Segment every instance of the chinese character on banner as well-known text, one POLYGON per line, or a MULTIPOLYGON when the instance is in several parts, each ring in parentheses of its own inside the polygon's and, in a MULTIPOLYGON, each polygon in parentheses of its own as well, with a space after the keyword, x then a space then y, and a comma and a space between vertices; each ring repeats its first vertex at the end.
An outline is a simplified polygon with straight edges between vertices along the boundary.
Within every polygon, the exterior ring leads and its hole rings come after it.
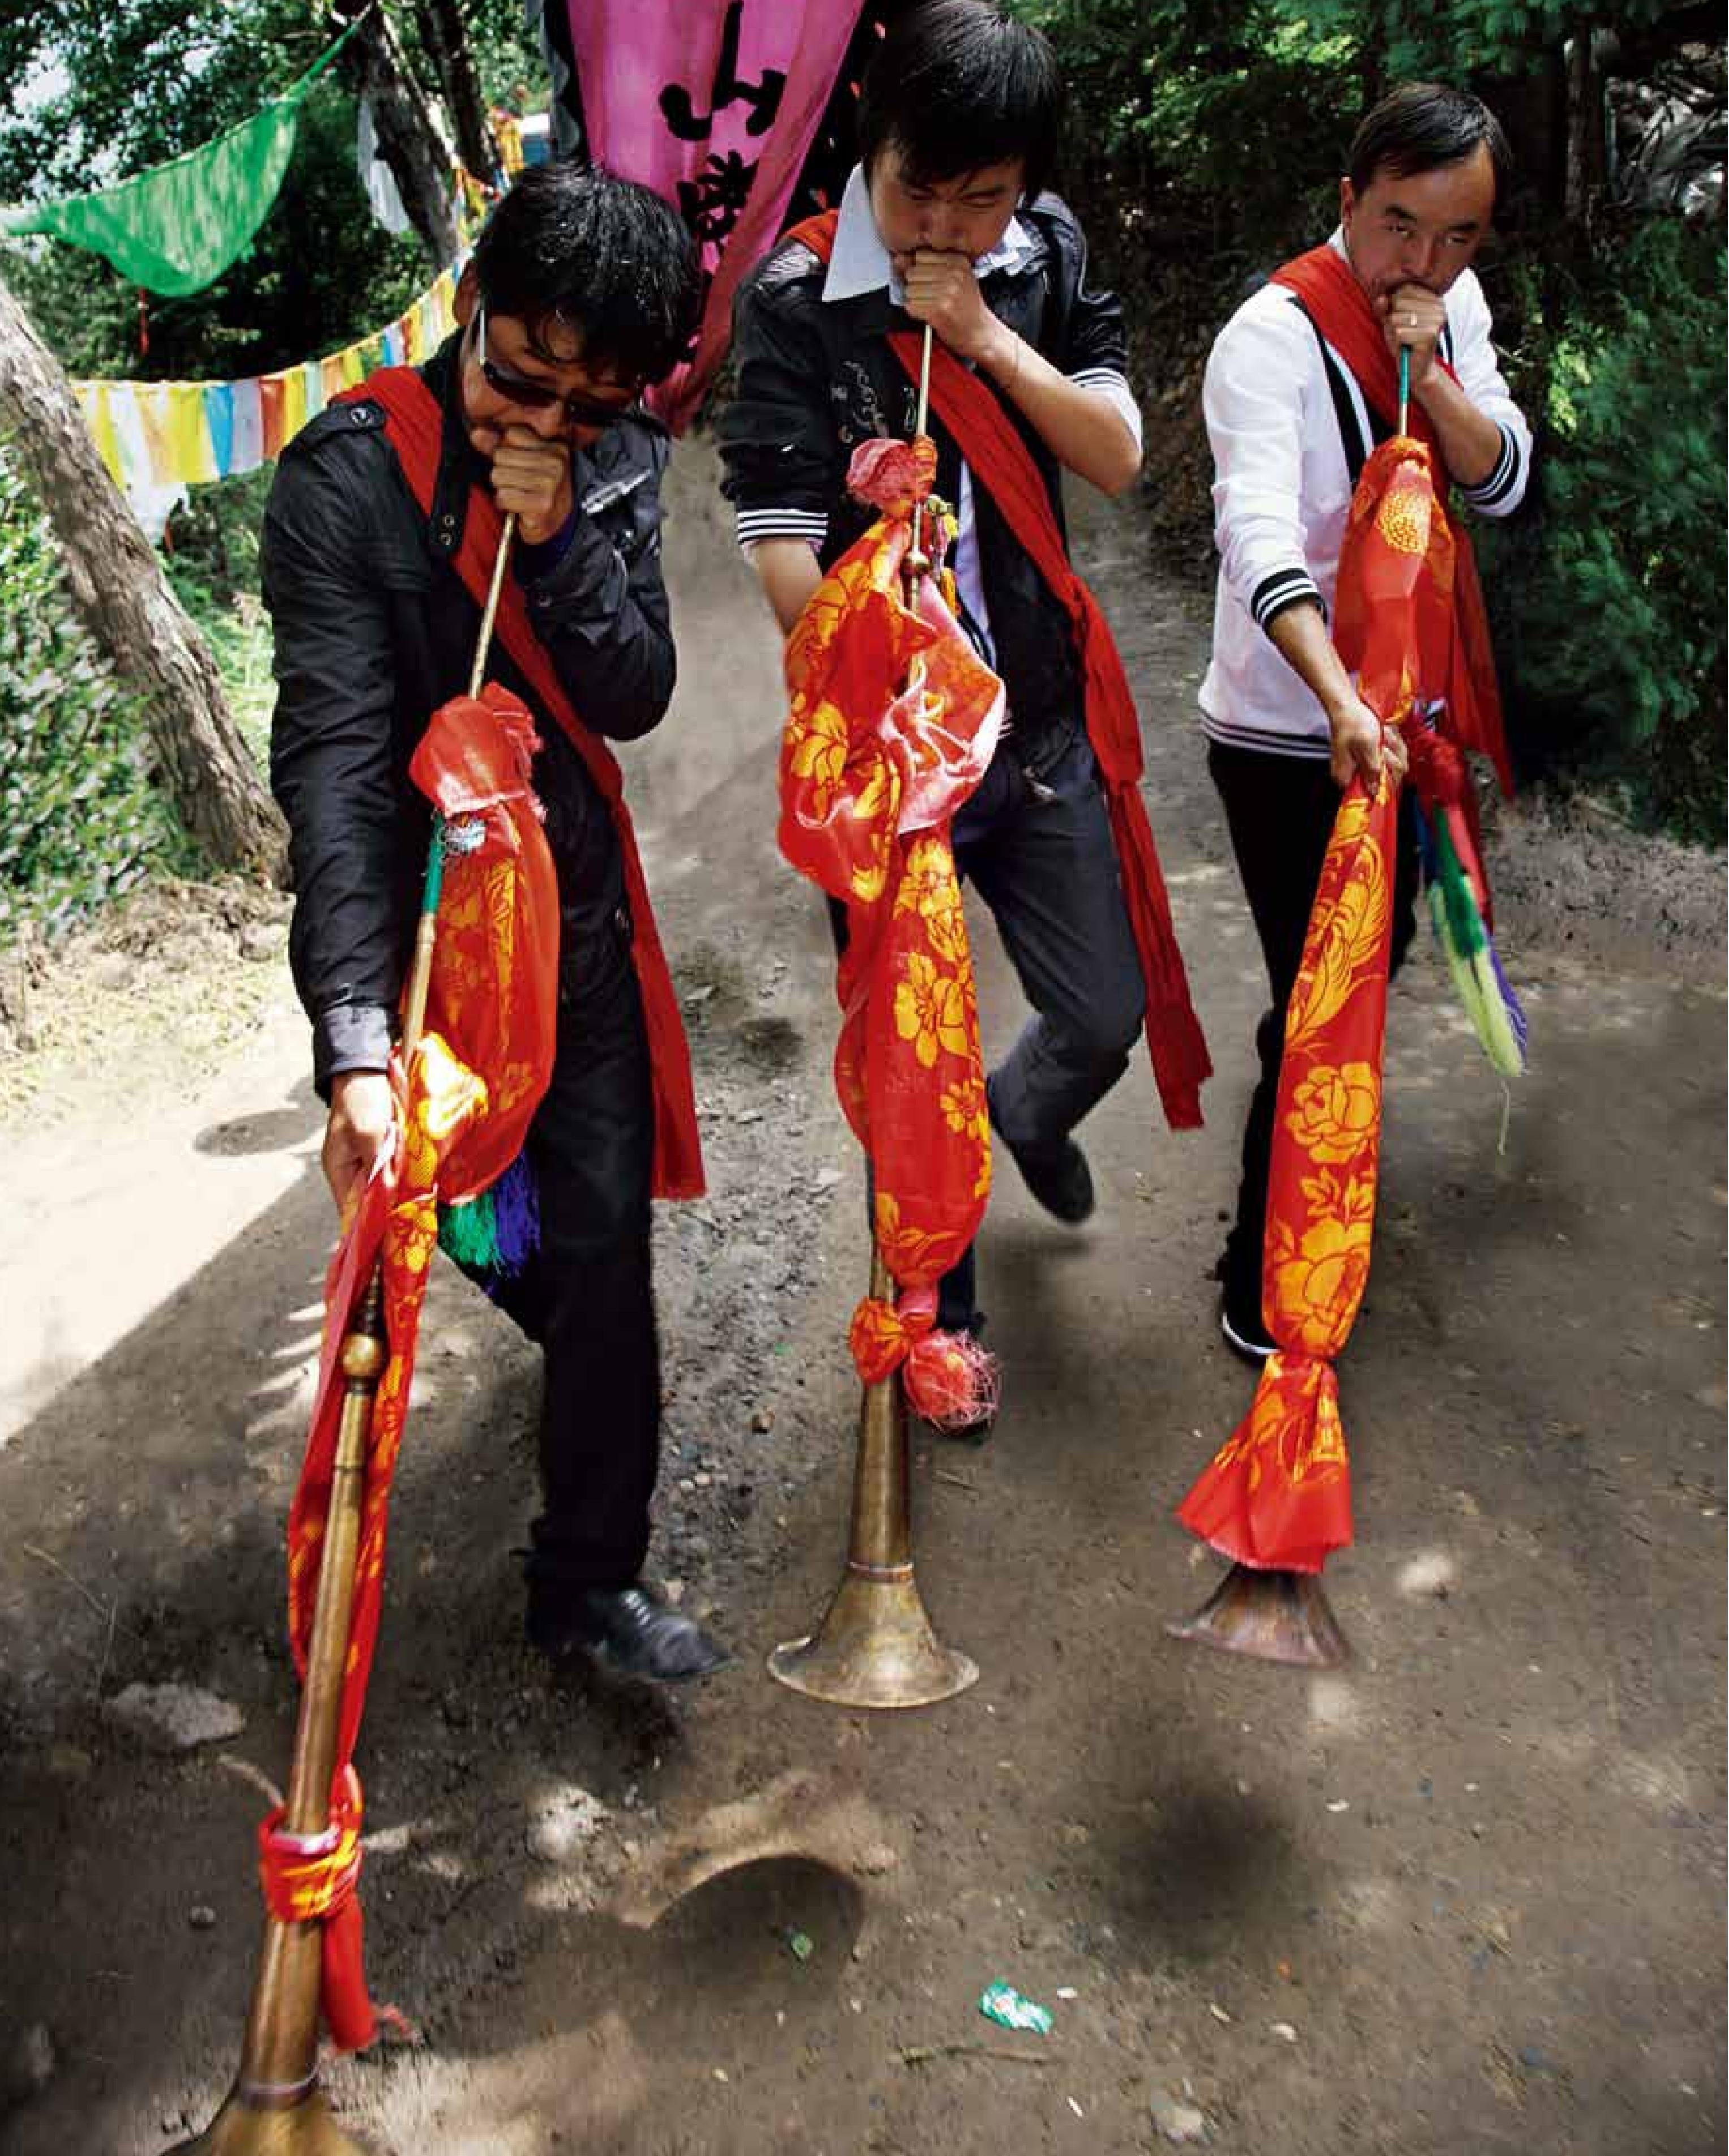
POLYGON ((680 208, 700 245, 705 300, 692 356, 651 397, 659 414, 677 432, 690 419, 727 345, 732 298, 741 280, 772 246, 849 45, 863 0, 679 0, 678 6, 646 7, 642 0, 546 0, 547 12, 566 6, 588 154, 611 171, 649 185, 680 208))
POLYGON ((756 83, 741 80, 738 72, 739 38, 745 0, 731 0, 724 19, 720 59, 710 94, 711 110, 702 116, 695 114, 690 91, 683 85, 670 85, 660 92, 659 105, 668 127, 681 141, 707 141, 711 133, 716 113, 741 100, 751 108, 746 127, 747 134, 758 137, 770 131, 778 111, 787 78, 782 70, 767 68, 756 83))

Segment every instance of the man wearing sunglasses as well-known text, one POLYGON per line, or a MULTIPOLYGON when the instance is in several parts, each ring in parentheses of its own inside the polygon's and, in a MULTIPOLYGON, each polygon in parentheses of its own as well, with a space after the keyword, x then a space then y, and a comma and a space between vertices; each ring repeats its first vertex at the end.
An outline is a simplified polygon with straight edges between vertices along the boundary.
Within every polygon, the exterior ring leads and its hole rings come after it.
POLYGON ((539 1448, 543 1499, 527 1559, 529 1638, 552 1657, 583 1651, 622 1674, 660 1681, 704 1675, 726 1659, 714 1640, 640 1583, 659 1452, 659 1377, 649 1255, 656 1075, 644 1013, 644 949, 636 948, 618 824, 598 776, 595 735, 631 739, 651 730, 668 707, 675 665, 659 543, 659 488, 668 444, 636 401, 681 355, 695 312, 693 249, 675 213, 650 192, 601 172, 555 165, 526 171, 496 208, 458 286, 458 331, 418 372, 331 408, 283 453, 264 522, 262 580, 274 629, 278 689, 271 778, 291 828, 296 901, 290 955, 313 1027, 315 1081, 330 1106, 323 1166, 339 1208, 367 1172, 392 1124, 388 1059, 427 849, 428 806, 408 778, 408 762, 433 711, 466 689, 480 619, 464 529, 483 490, 518 521, 510 572, 522 592, 529 629, 575 714, 574 731, 536 695, 505 634, 493 647, 488 675, 524 699, 542 737, 533 773, 557 875, 562 919, 557 1051, 553 1075, 525 1147, 540 1211, 540 1249, 523 1272, 485 1285, 546 1354, 546 1394, 539 1448))

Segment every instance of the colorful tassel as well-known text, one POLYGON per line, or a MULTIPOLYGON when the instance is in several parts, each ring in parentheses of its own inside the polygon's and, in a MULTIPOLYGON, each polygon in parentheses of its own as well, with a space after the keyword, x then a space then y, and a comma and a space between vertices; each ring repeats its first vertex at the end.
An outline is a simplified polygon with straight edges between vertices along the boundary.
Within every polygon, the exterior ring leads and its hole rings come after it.
POLYGON ((537 1186, 526 1153, 521 1153, 490 1188, 467 1202, 439 1208, 439 1245, 453 1260, 490 1293, 499 1281, 518 1276, 541 1245, 537 1186))
POLYGON ((1501 966, 1448 828, 1447 810, 1439 807, 1423 819, 1423 844, 1431 921, 1460 998, 1485 1055, 1497 1071, 1508 1077, 1521 1075, 1526 1069, 1527 1020, 1501 966))

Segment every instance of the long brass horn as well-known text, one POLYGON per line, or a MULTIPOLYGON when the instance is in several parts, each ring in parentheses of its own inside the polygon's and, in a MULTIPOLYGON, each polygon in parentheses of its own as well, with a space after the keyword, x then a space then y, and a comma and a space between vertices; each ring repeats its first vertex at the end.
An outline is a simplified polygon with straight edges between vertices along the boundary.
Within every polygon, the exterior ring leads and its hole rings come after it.
POLYGON ((1317 1575, 1275 1568, 1260 1569, 1235 1563, 1203 1607, 1192 1616, 1167 1623, 1164 1629, 1172 1638, 1275 1663, 1315 1668, 1337 1667, 1348 1661, 1350 1651, 1317 1575))
MULTIPOLYGON (((340 1353, 345 1389, 284 1825, 285 1833, 315 1842, 329 1830, 331 1783, 335 1771, 373 1401, 390 1353, 383 1322, 382 1265, 359 1298, 340 1353)), ((319 1922, 287 1922, 268 1917, 236 2081, 209 2128, 171 2152, 171 2156, 367 2156, 365 2148, 338 2127, 319 2086, 318 2046, 323 1937, 319 1922)), ((423 1032, 435 940, 444 845, 441 821, 435 819, 399 1043, 403 1067, 408 1070, 423 1032)), ((516 525, 515 515, 505 516, 472 669, 469 695, 480 690, 516 525)))
MULTIPOLYGON (((964 1691, 977 1680, 978 1668, 967 1656, 941 1645, 934 1635, 917 1587, 911 1552, 909 1441, 902 1378, 900 1371, 864 1388, 845 1573, 815 1634, 779 1645, 768 1658, 769 1673, 789 1688, 835 1704, 865 1707, 907 1707, 934 1703, 964 1691)), ((931 566, 923 544, 923 506, 913 509, 910 547, 904 564, 910 606, 916 606, 919 583, 931 566)), ((922 434, 927 422, 932 331, 925 326, 915 431, 922 434)), ((873 1232, 870 1295, 891 1301, 895 1290, 873 1232)))
MULTIPOLYGON (((909 1707, 933 1703, 963 1691, 978 1678, 977 1667, 967 1656, 940 1645, 934 1635, 917 1586, 911 1553, 909 1440, 900 1372, 864 1388, 845 1573, 815 1634, 778 1646, 768 1658, 769 1673, 789 1688, 834 1704, 859 1707, 909 1707)), ((873 1255, 871 1294, 892 1298, 895 1286, 878 1250, 873 1255)))
MULTIPOLYGON (((269 1916, 237 2080, 209 2128, 178 2148, 205 2156, 365 2156, 364 2149, 336 2124, 317 2082, 322 1929, 317 1922, 285 1922, 269 1916)), ((377 1272, 361 1300, 341 1351, 345 1387, 326 1529, 284 1826, 292 1835, 317 1838, 327 1830, 362 1502, 369 1427, 376 1387, 388 1359, 382 1316, 382 1282, 377 1272)))

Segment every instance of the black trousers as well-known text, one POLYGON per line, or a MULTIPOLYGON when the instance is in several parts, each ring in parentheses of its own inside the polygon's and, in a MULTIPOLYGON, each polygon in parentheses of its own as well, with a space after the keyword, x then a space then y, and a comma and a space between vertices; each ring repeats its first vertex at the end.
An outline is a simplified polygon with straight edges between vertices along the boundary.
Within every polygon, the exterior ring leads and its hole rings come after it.
MULTIPOLYGON (((1265 960, 1273 1001, 1255 1029, 1260 1073, 1245 1121, 1237 1208, 1221 1267, 1227 1301, 1236 1308, 1259 1310, 1270 1167, 1287 1007, 1300 968, 1309 920, 1341 797, 1326 761, 1243 749, 1208 742, 1208 768, 1223 802, 1237 865, 1265 960)), ((1413 808, 1408 794, 1401 804, 1389 972, 1396 974, 1414 936, 1418 867, 1413 808)))
MULTIPOLYGON (((1144 981, 1121 885, 1114 840, 1094 755, 1078 718, 1024 762, 1014 734, 1006 735, 980 785, 954 820, 953 839, 957 870, 988 905, 1033 1014, 988 1081, 993 1122, 1000 1137, 1018 1153, 1054 1153, 1124 1072, 1144 1015, 1144 981)), ((974 1254, 971 1247, 941 1282, 938 1322, 947 1329, 977 1329, 974 1254)), ((838 942, 844 937, 844 911, 834 907, 838 942)))
POLYGON ((621 907, 584 925, 565 917, 556 1062, 549 1089, 531 1126, 526 1147, 537 1184, 541 1247, 522 1273, 488 1290, 545 1354, 545 1394, 539 1443, 543 1511, 533 1522, 527 1569, 531 1596, 552 1607, 582 1587, 623 1585, 637 1578, 649 1546, 649 1509, 659 1466, 659 1370, 649 1254, 654 1125, 649 1058, 627 916, 621 907))

